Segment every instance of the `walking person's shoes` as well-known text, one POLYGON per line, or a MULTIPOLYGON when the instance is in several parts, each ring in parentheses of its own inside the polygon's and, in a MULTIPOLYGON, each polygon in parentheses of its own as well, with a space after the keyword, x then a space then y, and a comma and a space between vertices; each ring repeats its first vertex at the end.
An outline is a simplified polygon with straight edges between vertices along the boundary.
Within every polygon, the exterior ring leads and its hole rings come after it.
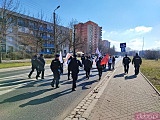
POLYGON ((32 77, 28 75, 28 78, 30 78, 32 77))
POLYGON ((38 76, 36 76, 37 81, 38 80, 38 76))
POLYGON ((41 79, 44 79, 44 77, 41 77, 41 79))
POLYGON ((72 91, 76 91, 76 88, 72 88, 72 91))
POLYGON ((57 88, 59 88, 58 84, 56 87, 57 88))
POLYGON ((51 86, 54 87, 54 83, 52 82, 51 81, 51 86))
POLYGON ((101 78, 102 77, 99 77, 99 81, 101 78))
POLYGON ((70 80, 70 78, 67 79, 70 80))

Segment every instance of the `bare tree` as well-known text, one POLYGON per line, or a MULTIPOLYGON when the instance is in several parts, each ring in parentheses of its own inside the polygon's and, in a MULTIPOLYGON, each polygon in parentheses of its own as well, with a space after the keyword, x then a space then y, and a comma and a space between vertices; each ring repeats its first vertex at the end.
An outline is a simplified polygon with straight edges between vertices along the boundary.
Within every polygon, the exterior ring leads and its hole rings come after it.
POLYGON ((19 1, 11 0, 2 0, 0 8, 0 63, 2 63, 2 49, 5 49, 6 43, 6 38, 7 34, 11 33, 6 31, 8 30, 8 29, 13 27, 15 20, 13 17, 13 15, 16 11, 17 10, 18 10, 19 5, 19 1))
POLYGON ((75 31, 77 31, 76 26, 78 22, 76 19, 72 19, 69 24, 69 28, 71 29, 70 36, 69 40, 68 38, 69 42, 69 49, 71 49, 72 47, 74 54, 76 50, 83 48, 83 43, 84 43, 82 39, 80 34, 77 34, 79 33, 75 31))

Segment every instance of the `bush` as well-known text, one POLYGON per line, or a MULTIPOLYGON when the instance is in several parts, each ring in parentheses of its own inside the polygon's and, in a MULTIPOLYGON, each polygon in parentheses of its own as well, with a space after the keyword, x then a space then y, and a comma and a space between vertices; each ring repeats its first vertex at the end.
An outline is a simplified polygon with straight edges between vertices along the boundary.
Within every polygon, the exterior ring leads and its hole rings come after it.
POLYGON ((158 59, 160 54, 159 55, 159 51, 151 50, 146 50, 145 53, 144 57, 147 59, 154 60, 154 59, 158 59))
POLYGON ((44 58, 54 58, 54 54, 46 54, 45 53, 44 58))

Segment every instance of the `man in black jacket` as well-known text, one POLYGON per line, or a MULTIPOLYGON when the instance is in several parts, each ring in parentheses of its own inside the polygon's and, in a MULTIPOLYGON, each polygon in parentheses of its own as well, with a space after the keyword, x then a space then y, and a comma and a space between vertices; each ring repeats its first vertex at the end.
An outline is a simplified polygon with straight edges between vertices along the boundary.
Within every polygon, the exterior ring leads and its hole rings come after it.
POLYGON ((103 66, 101 64, 102 57, 99 57, 99 59, 96 63, 96 64, 98 71, 99 77, 99 81, 101 79, 103 66))
POLYGON ((59 59, 59 55, 57 54, 56 53, 55 58, 56 59, 52 60, 50 67, 53 73, 53 77, 54 76, 52 83, 51 81, 51 86, 54 87, 54 84, 56 84, 56 88, 59 88, 59 82, 60 76, 62 69, 61 63, 60 63, 59 59), (55 82, 56 82, 57 83, 55 83, 55 82))
POLYGON ((39 58, 38 56, 38 64, 39 62, 38 67, 38 73, 36 77, 37 80, 41 73, 41 79, 44 79, 44 75, 45 67, 44 69, 45 63, 45 61, 43 57, 43 54, 40 54, 39 58))
POLYGON ((85 57, 83 53, 81 57, 82 65, 84 65, 85 57))
POLYGON ((142 65, 142 60, 140 56, 139 57, 137 52, 136 54, 137 55, 133 57, 132 64, 134 64, 135 70, 135 75, 138 75, 139 74, 139 70, 141 63, 142 65))
POLYGON ((35 69, 36 69, 37 73, 38 76, 38 62, 37 55, 34 55, 31 60, 31 64, 32 64, 31 70, 28 76, 28 78, 31 78, 31 76, 35 69))
POLYGON ((123 72, 128 74, 129 66, 129 62, 130 64, 131 60, 127 55, 127 53, 123 59, 124 70, 125 71, 123 72))
POLYGON ((72 59, 72 56, 70 56, 67 62, 68 66, 68 80, 70 80, 70 74, 71 70, 70 63, 72 59))
POLYGON ((84 61, 84 69, 86 72, 86 78, 90 79, 89 78, 90 74, 90 71, 92 67, 92 61, 91 61, 89 56, 86 56, 86 59, 84 61))
POLYGON ((72 72, 73 83, 72 86, 72 91, 73 91, 77 90, 75 89, 76 87, 76 82, 78 78, 79 68, 79 66, 82 67, 82 65, 80 61, 78 59, 77 61, 76 55, 73 55, 73 57, 70 63, 70 68, 72 69, 70 69, 72 72))

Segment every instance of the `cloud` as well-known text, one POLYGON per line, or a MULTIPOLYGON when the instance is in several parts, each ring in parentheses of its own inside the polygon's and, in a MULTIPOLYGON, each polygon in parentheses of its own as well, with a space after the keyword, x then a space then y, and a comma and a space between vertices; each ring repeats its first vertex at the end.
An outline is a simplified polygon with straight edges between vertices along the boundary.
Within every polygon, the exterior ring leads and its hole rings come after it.
POLYGON ((152 29, 152 27, 138 26, 137 27, 127 30, 127 32, 131 32, 140 33, 146 33, 151 31, 152 29))
MULTIPOLYGON (((125 30, 109 31, 103 30, 102 33, 102 39, 105 40, 109 40, 111 43, 111 48, 114 44, 116 49, 116 50, 120 51, 119 44, 125 42, 126 42, 127 46, 128 47, 129 47, 133 50, 142 50, 143 41, 143 37, 149 35, 145 40, 145 44, 144 48, 148 49, 151 45, 153 48, 153 42, 150 41, 151 38, 153 40, 153 34, 154 32, 152 27, 140 26, 138 26, 134 28, 125 29, 125 30), (150 39, 149 37, 150 35, 151 37, 150 39)), ((160 47, 160 41, 157 41, 157 45, 159 45, 160 47)))
MULTIPOLYGON (((142 50, 143 42, 143 40, 139 38, 133 38, 135 39, 131 39, 131 40, 126 42, 126 47, 132 48, 130 49, 132 50, 142 50)), ((121 51, 120 47, 120 43, 121 43, 123 42, 112 40, 111 39, 107 41, 111 42, 111 47, 114 45, 116 49, 116 51, 121 51)))

